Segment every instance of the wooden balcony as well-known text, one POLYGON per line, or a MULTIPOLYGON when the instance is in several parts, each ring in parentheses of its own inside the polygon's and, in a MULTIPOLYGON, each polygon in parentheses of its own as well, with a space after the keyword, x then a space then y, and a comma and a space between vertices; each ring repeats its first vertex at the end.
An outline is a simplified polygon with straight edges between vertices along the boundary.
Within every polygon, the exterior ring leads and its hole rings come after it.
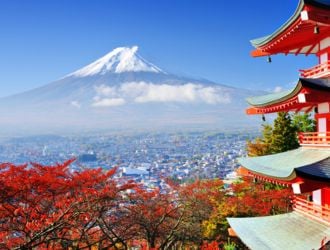
POLYGON ((328 61, 321 64, 319 64, 311 68, 304 70, 299 70, 300 72, 300 76, 304 78, 320 78, 329 77, 330 75, 330 61, 328 61))
POLYGON ((330 132, 302 132, 298 134, 298 140, 301 146, 313 146, 326 147, 330 147, 330 132))
POLYGON ((314 204, 314 203, 298 197, 293 198, 293 210, 294 210, 303 214, 309 217, 314 220, 330 225, 330 208, 314 204))

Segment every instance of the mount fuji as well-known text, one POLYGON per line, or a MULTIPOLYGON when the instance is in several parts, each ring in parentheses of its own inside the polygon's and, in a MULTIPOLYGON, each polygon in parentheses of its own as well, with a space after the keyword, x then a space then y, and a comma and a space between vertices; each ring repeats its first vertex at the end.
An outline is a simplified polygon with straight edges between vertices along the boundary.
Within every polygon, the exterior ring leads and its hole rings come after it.
POLYGON ((117 129, 121 130, 130 129, 150 129, 154 130, 170 128, 175 129, 238 129, 251 127, 257 124, 255 119, 245 115, 244 110, 246 106, 245 97, 260 94, 260 92, 236 88, 206 80, 180 76, 166 72, 144 59, 137 53, 138 46, 117 48, 94 62, 56 81, 32 90, 0 99, 0 108, 1 116, 0 127, 1 131, 18 130, 35 132, 76 131, 107 129, 117 129))

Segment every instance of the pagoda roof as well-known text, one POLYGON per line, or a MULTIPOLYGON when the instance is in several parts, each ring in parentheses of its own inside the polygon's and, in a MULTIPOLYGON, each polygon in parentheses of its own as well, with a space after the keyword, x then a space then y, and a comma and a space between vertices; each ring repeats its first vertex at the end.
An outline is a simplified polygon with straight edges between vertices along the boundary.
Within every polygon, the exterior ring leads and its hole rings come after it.
POLYGON ((299 111, 303 109, 310 108, 310 109, 320 103, 330 100, 330 78, 321 78, 317 79, 311 78, 300 78, 297 84, 293 89, 275 93, 259 96, 247 98, 247 102, 252 106, 246 110, 247 114, 257 114, 272 113, 282 111, 299 111), (299 98, 299 94, 303 94, 303 98, 299 98))
POLYGON ((263 95, 262 96, 250 97, 246 99, 249 104, 258 107, 265 106, 273 104, 279 102, 279 101, 288 99, 294 95, 296 91, 294 90, 296 89, 293 89, 289 90, 279 92, 263 95))
POLYGON ((235 218, 227 218, 230 225, 238 236, 246 245, 250 249, 260 250, 269 249, 277 250, 288 249, 294 250, 307 249, 321 249, 321 244, 325 238, 330 239, 330 227, 322 223, 294 211, 294 212, 279 215, 259 217, 235 218))
POLYGON ((330 150, 324 149, 316 149, 299 147, 300 148, 276 154, 256 157, 252 157, 238 158, 238 162, 252 173, 269 179, 287 181, 293 180, 298 176, 303 176, 319 180, 330 180, 330 150))
POLYGON ((330 22, 329 18, 330 12, 330 0, 300 0, 296 10, 292 16, 279 28, 274 32, 272 34, 251 40, 251 44, 257 49, 251 52, 252 56, 263 56, 280 53, 286 53, 284 54, 292 53, 297 54, 301 53, 307 55, 312 53, 313 54, 319 52, 318 41, 330 36, 330 22), (319 30, 319 34, 314 34, 314 28, 317 23, 319 30), (318 39, 311 39, 316 38, 318 39))
POLYGON ((326 159, 321 161, 310 165, 305 166, 295 169, 296 172, 298 176, 307 177, 308 177, 312 176, 314 180, 315 179, 329 181, 330 177, 330 158, 328 158, 326 159))

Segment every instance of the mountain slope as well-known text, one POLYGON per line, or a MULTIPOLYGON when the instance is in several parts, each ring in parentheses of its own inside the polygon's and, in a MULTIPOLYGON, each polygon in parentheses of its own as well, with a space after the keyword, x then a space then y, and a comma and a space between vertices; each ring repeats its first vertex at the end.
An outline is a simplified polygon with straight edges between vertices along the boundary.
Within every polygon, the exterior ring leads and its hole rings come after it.
POLYGON ((115 49, 106 55, 92 63, 68 75, 70 76, 81 77, 92 76, 98 74, 102 75, 109 72, 113 73, 134 72, 148 72, 163 73, 163 71, 158 68, 145 60, 136 53, 138 49, 137 45, 131 48, 121 47, 115 49))
POLYGON ((244 114, 245 98, 249 96, 259 94, 254 91, 239 89, 205 80, 183 77, 167 73, 147 61, 137 54, 138 47, 128 48, 118 48, 92 63, 58 80, 39 88, 12 96, 0 99, 0 111, 3 118, 0 127, 20 128, 23 124, 27 130, 32 128, 38 131, 54 129, 60 130, 101 129, 152 129, 172 127, 177 128, 204 128, 237 129, 255 125, 255 119, 249 118, 244 114))

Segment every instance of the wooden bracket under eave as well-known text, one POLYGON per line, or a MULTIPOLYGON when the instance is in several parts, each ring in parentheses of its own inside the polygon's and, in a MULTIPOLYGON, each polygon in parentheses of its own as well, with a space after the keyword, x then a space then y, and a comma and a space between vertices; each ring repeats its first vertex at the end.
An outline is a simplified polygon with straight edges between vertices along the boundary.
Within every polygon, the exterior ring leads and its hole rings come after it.
POLYGON ((257 57, 270 56, 271 54, 267 52, 265 52, 259 49, 256 49, 252 51, 251 50, 250 55, 253 57, 257 57))

